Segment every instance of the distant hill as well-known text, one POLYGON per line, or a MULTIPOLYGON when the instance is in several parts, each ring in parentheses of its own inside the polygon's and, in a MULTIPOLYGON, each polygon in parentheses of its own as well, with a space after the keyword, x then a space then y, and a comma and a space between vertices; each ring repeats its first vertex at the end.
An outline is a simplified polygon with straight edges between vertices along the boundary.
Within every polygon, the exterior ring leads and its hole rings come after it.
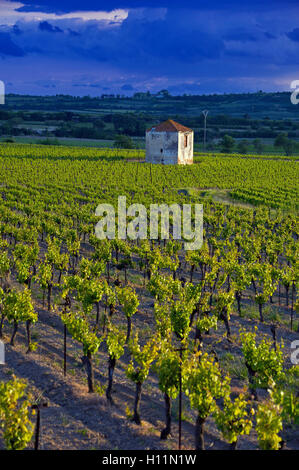
POLYGON ((8 94, 6 98, 6 105, 0 109, 15 110, 72 111, 87 113, 85 112, 100 114, 130 112, 138 113, 142 112, 154 116, 182 116, 195 117, 200 115, 203 109, 208 109, 212 115, 228 115, 238 117, 246 117, 250 119, 261 119, 282 120, 286 119, 299 120, 299 105, 293 105, 290 100, 291 93, 286 92, 266 93, 261 91, 256 93, 196 95, 172 96, 167 93, 152 95, 148 93, 137 93, 132 97, 125 97, 110 95, 103 95, 99 97, 76 97, 68 95, 39 96, 8 94))

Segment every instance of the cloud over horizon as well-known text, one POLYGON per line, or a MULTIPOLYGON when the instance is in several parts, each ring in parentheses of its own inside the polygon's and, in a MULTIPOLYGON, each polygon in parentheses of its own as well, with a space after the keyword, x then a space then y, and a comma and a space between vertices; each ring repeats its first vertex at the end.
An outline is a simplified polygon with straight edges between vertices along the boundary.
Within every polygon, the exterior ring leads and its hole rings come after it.
POLYGON ((299 14, 294 1, 281 2, 277 0, 263 2, 263 7, 255 0, 248 9, 238 8, 235 0, 226 2, 225 9, 231 12, 224 17, 224 7, 218 0, 211 8, 206 1, 159 1, 159 7, 153 7, 154 2, 140 0, 132 1, 111 1, 107 12, 107 2, 85 0, 84 7, 80 1, 53 1, 45 0, 16 2, 0 0, 0 13, 5 22, 0 25, 0 41, 1 79, 11 83, 11 91, 38 93, 42 88, 63 93, 86 93, 86 89, 90 89, 90 94, 97 94, 106 89, 117 92, 128 93, 143 89, 155 91, 164 87, 179 93, 197 92, 245 91, 286 89, 298 71, 299 14), (23 77, 23 85, 17 76, 23 77), (54 82, 56 87, 46 85, 54 82))

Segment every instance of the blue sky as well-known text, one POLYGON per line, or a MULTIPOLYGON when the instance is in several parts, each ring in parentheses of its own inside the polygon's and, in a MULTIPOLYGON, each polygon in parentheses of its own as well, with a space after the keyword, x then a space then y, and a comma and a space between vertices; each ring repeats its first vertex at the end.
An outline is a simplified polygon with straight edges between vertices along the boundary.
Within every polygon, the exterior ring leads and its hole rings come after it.
POLYGON ((223 1, 161 0, 157 1, 137 0, 82 1, 78 0, 0 0, 0 79, 6 83, 7 92, 38 94, 54 94, 63 93, 96 96, 103 93, 131 94, 137 91, 149 90, 153 92, 166 88, 175 94, 188 93, 209 93, 290 90, 290 82, 299 79, 299 13, 298 0, 252 0, 247 3, 234 0, 223 1))

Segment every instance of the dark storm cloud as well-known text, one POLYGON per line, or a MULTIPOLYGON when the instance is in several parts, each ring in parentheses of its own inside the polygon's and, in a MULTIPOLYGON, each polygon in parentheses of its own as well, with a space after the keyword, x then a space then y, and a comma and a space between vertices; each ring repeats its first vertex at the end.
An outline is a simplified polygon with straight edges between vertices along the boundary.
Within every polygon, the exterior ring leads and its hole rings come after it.
POLYGON ((41 31, 45 31, 53 33, 63 33, 63 30, 56 26, 54 26, 48 22, 46 21, 44 21, 39 23, 39 28, 41 31))
POLYGON ((73 30, 70 28, 68 28, 68 31, 70 35, 78 37, 79 35, 80 37, 80 33, 77 33, 79 32, 73 30))
MULTIPOLYGON (((85 21, 78 19, 68 19, 56 21, 28 22, 20 22, 14 27, 23 32, 22 36, 19 41, 25 51, 32 52, 38 46, 45 55, 58 56, 63 53, 67 57, 75 58, 79 57, 88 60, 108 63, 121 66, 126 70, 142 70, 146 67, 150 67, 157 73, 163 70, 172 74, 172 70, 180 68, 182 64, 195 64, 204 60, 210 60, 220 57, 225 48, 222 39, 208 31, 204 31, 198 22, 192 20, 192 15, 184 17, 177 17, 171 10, 160 18, 151 11, 146 11, 142 17, 132 11, 124 21, 116 26, 112 26, 108 20, 100 22, 95 20, 85 21), (67 34, 47 34, 50 33, 63 33, 67 34)), ((15 36, 16 43, 19 38, 15 36)))
POLYGON ((21 0, 24 5, 18 11, 37 11, 63 13, 76 11, 111 10, 118 8, 149 8, 164 7, 173 8, 206 9, 246 10, 257 9, 265 10, 278 7, 284 5, 284 7, 298 5, 298 0, 263 0, 263 3, 259 0, 253 0, 250 2, 241 2, 238 0, 215 0, 212 2, 208 0, 119 0, 86 0, 82 2, 81 0, 21 0))
MULTIPOLYGON (((144 67, 149 60, 152 64, 170 61, 184 63, 206 59, 219 57, 224 47, 222 39, 202 30, 200 26, 192 22, 191 16, 188 22, 181 21, 169 12, 165 18, 151 21, 144 18, 140 19, 131 14, 117 29, 109 31, 106 30, 89 32, 90 36, 94 38, 94 47, 88 48, 88 40, 83 47, 95 58, 99 60, 111 60, 123 63, 125 62, 132 67, 132 65, 144 67)), ((78 43, 77 51, 83 54, 82 43, 78 43)))
MULTIPOLYGON (((298 1, 254 0, 245 3, 234 0, 220 1, 161 0, 153 2, 145 0, 113 0, 109 1, 73 0, 19 0, 25 5, 21 10, 32 11, 24 18, 20 12, 14 21, 0 27, 1 34, 6 34, 0 42, 0 53, 17 57, 27 54, 23 64, 24 70, 36 70, 36 78, 63 77, 57 86, 79 89, 105 89, 131 92, 142 89, 168 88, 172 91, 198 92, 203 85, 209 90, 235 90, 236 83, 241 90, 262 88, 264 83, 270 88, 274 75, 278 83, 290 83, 295 65, 298 64, 299 14, 294 7, 298 1), (75 11, 110 11, 116 8, 127 8, 128 12, 115 18, 114 13, 107 15, 79 15, 75 11), (45 14, 36 15, 34 11, 53 12, 61 15, 49 17, 45 14), (81 70, 85 73, 87 78, 82 78, 81 70), (72 15, 62 16, 69 11, 72 15), (133 88, 125 88, 129 83, 133 88)), ((14 72, 23 59, 15 59, 14 72)))
POLYGON ((128 84, 123 84, 125 85, 121 86, 121 90, 126 91, 133 91, 134 89, 134 87, 132 85, 128 84))
POLYGON ((14 25, 12 31, 14 34, 18 35, 22 34, 22 30, 17 26, 19 25, 14 25))
POLYGON ((224 39, 228 40, 245 42, 250 41, 257 41, 258 39, 258 35, 253 32, 249 32, 240 28, 239 29, 231 31, 224 36, 224 39))
POLYGON ((25 53, 22 49, 22 48, 17 45, 13 42, 9 33, 5 32, 0 32, 0 55, 8 56, 21 57, 25 55, 25 53))
POLYGON ((299 28, 295 28, 294 30, 288 33, 286 33, 287 37, 293 41, 298 42, 299 42, 299 28))

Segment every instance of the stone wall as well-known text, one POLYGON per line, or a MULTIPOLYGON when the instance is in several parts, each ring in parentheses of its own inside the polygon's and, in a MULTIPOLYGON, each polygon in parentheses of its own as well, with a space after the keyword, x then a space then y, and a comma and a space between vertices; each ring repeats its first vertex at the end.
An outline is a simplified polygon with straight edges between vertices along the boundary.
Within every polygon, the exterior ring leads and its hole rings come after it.
POLYGON ((146 133, 146 162, 152 163, 171 164, 176 164, 178 161, 178 133, 174 132, 159 132, 151 131, 146 133))
POLYGON ((178 137, 178 163, 181 164, 191 164, 193 163, 194 141, 194 133, 192 132, 187 133, 181 132, 179 132, 178 137), (187 146, 185 146, 185 135, 187 138, 187 146))

